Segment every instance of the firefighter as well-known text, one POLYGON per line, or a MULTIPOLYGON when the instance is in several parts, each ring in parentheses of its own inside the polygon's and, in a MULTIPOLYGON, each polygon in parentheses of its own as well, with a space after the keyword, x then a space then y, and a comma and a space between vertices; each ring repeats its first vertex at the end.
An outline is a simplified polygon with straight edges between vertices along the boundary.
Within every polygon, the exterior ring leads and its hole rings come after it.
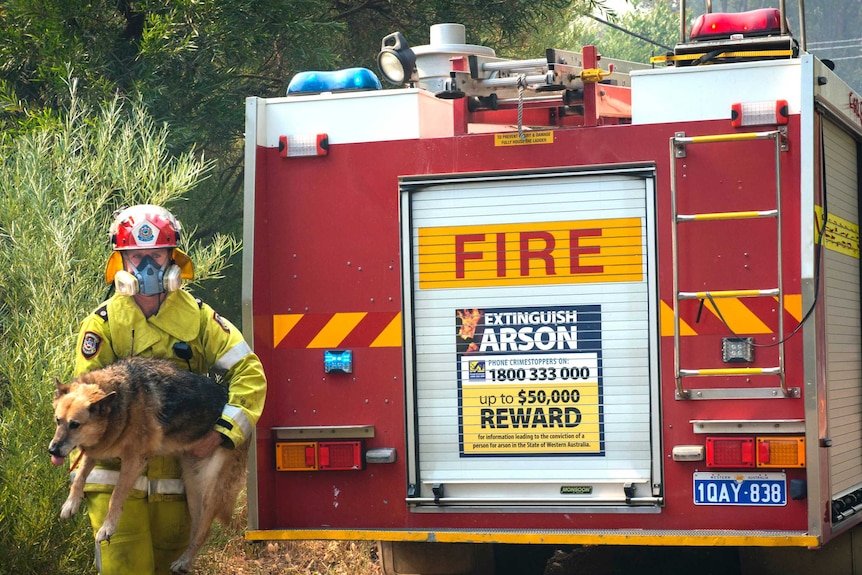
MULTIPOLYGON (((115 213, 109 236, 114 250, 106 266, 105 280, 116 287, 115 294, 82 321, 77 342, 75 376, 103 367, 120 358, 132 355, 171 359, 184 368, 200 374, 221 373, 229 385, 229 398, 219 422, 191 453, 197 457, 206 457, 220 445, 232 448, 248 440, 263 408, 267 384, 262 365, 237 328, 181 287, 182 280, 194 278, 191 259, 178 248, 181 230, 180 222, 166 209, 152 205, 137 205, 115 213)), ((140 477, 132 494, 125 504, 117 530, 109 541, 96 546, 95 564, 102 575, 168 575, 170 564, 183 553, 189 542, 190 521, 178 461, 170 456, 150 459, 145 476, 140 477)), ((100 528, 107 512, 110 495, 118 477, 119 461, 107 461, 99 464, 89 475, 85 489, 88 512, 94 531, 100 528)))

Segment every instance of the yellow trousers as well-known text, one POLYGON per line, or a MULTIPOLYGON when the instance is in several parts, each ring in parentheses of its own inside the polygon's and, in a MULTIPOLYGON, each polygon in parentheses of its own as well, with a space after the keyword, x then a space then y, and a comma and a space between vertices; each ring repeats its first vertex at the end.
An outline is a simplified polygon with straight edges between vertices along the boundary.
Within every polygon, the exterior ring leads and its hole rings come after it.
MULTIPOLYGON (((96 549, 96 565, 101 575, 170 575, 170 566, 188 547, 190 522, 186 501, 160 501, 148 502, 147 498, 133 495, 125 503, 117 530, 109 541, 102 542, 96 549)), ((107 513, 111 493, 86 493, 88 513, 94 533, 100 528, 107 513)))

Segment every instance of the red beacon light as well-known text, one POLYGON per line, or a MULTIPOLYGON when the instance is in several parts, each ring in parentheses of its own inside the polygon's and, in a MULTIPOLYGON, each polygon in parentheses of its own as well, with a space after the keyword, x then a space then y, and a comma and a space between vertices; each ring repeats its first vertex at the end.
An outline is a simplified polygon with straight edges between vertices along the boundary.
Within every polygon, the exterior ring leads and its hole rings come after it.
POLYGON ((781 33, 781 27, 780 10, 773 8, 765 8, 739 13, 709 13, 700 15, 694 22, 691 29, 690 38, 691 42, 722 39, 729 39, 733 36, 740 35, 744 37, 777 35, 781 33))

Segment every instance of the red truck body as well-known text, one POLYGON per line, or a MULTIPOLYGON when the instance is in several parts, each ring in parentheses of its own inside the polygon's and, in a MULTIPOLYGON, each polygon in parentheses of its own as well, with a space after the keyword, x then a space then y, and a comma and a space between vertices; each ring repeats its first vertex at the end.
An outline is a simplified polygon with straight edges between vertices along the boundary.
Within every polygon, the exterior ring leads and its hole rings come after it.
MULTIPOLYGON (((861 124, 859 96, 814 57, 796 57, 619 72, 606 84, 584 79, 573 104, 517 97, 484 108, 469 96, 480 81, 463 67, 465 99, 440 99, 425 87, 247 100, 246 271, 245 327, 268 373, 267 407, 258 425, 249 488, 250 540, 322 538, 449 542, 771 546, 818 547, 856 524, 862 499, 862 391, 859 384, 860 350, 858 203, 861 124), (312 142, 299 157, 291 156, 297 141, 312 142)), ((587 47, 581 56, 580 70, 596 70, 605 62, 587 47)))

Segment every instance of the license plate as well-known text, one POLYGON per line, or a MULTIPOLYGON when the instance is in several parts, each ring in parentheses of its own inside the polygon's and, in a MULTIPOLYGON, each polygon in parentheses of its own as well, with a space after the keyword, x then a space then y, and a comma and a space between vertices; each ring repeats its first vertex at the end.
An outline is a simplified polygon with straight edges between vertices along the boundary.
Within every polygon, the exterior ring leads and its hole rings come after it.
POLYGON ((787 504, 786 487, 786 475, 782 473, 723 473, 695 472, 694 477, 694 505, 733 505, 756 506, 783 506, 787 504))

